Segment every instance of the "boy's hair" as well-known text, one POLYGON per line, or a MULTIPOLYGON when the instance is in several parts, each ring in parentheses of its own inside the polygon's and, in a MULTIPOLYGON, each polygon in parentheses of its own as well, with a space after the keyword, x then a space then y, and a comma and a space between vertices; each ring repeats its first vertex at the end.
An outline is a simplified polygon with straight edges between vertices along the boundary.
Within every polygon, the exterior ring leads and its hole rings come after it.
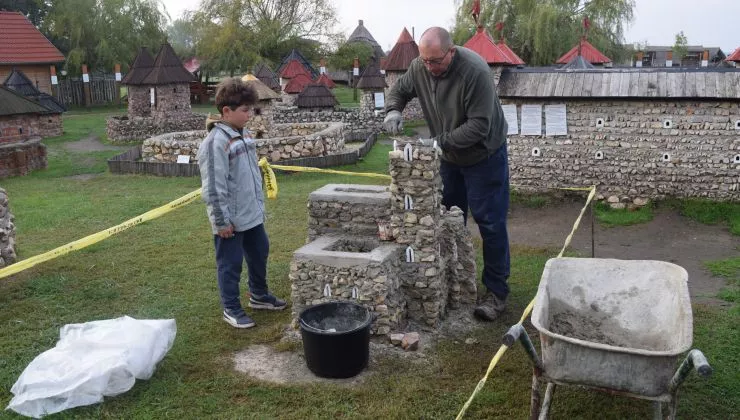
POLYGON ((224 80, 218 84, 215 99, 215 103, 219 113, 223 113, 223 107, 227 106, 232 110, 242 105, 252 106, 258 101, 257 91, 252 87, 247 85, 240 79, 236 77, 232 77, 224 80))

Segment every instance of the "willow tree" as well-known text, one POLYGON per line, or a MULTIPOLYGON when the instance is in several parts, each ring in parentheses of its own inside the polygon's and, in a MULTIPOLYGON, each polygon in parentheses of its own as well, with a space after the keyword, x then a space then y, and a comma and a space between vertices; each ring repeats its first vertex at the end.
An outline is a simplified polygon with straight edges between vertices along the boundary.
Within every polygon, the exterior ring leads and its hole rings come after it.
MULTIPOLYGON (((498 40, 501 34, 494 29, 497 23, 502 22, 506 42, 520 57, 530 65, 550 65, 575 45, 584 32, 583 22, 586 16, 591 23, 587 38, 593 45, 615 61, 623 58, 626 52, 622 46, 625 26, 633 19, 634 0, 480 0, 480 13, 479 22, 498 40)), ((476 26, 471 13, 475 0, 456 0, 457 14, 452 32, 454 41, 461 46, 475 33, 476 26)))
POLYGON ((112 72, 114 64, 122 64, 125 71, 140 47, 146 46, 156 53, 165 38, 163 30, 166 18, 159 8, 160 4, 157 0, 53 0, 41 27, 42 32, 49 34, 55 41, 67 58, 65 68, 72 74, 79 74, 81 65, 86 63, 91 70, 112 72))
POLYGON ((336 11, 330 0, 203 0, 193 18, 201 33, 198 37, 196 49, 198 55, 208 58, 208 68, 212 71, 222 70, 231 71, 238 69, 244 70, 258 60, 275 64, 293 48, 298 48, 310 60, 317 58, 321 47, 321 40, 332 34, 336 21, 336 11))

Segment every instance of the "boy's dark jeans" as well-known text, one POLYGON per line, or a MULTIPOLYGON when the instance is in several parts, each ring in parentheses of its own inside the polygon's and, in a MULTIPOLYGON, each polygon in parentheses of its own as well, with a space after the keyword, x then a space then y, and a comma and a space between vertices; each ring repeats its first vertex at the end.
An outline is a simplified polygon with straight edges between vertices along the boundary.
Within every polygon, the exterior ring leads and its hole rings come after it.
POLYGON ((442 160, 440 170, 443 183, 443 204, 448 208, 456 206, 463 210, 466 222, 469 207, 475 221, 479 228, 483 243, 484 268, 482 278, 483 284, 500 299, 505 300, 509 292, 507 281, 510 273, 510 264, 509 245, 506 222, 509 203, 509 181, 508 158, 506 144, 504 144, 492 155, 477 164, 466 167, 456 165, 442 160))
POLYGON ((269 242, 263 223, 251 229, 234 233, 234 237, 227 239, 214 235, 214 239, 216 255, 218 284, 223 308, 234 313, 240 313, 244 311, 240 301, 240 293, 239 286, 242 269, 242 260, 246 261, 248 269, 248 282, 250 293, 258 295, 265 295, 268 291, 266 280, 266 268, 269 251, 269 242))

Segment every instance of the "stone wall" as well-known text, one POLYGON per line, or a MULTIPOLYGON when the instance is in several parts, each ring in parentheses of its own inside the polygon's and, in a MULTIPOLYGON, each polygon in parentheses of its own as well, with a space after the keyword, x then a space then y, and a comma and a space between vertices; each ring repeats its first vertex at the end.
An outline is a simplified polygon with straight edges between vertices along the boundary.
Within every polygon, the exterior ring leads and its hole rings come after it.
MULTIPOLYGON (((662 199, 668 197, 703 197, 719 200, 738 200, 740 191, 740 102, 727 102, 606 100, 602 101, 566 101, 568 136, 508 136, 511 183, 525 191, 543 192, 550 188, 597 185, 599 193, 613 202, 643 202, 647 199, 662 199)), ((556 104, 564 101, 526 101, 503 99, 504 104, 556 104)))
MULTIPOLYGON (((324 156, 341 153, 345 149, 344 130, 344 125, 339 123, 321 123, 315 124, 298 123, 294 124, 279 124, 273 125, 274 132, 287 135, 282 137, 255 139, 257 148, 258 158, 266 157, 268 161, 273 162, 287 159, 314 156, 324 156)), ((192 163, 197 163, 197 153, 201 143, 208 133, 204 130, 182 132, 172 132, 153 137, 145 140, 142 146, 142 160, 150 162, 177 162, 177 155, 189 155, 192 163)))
POLYGON ((47 167, 47 161, 46 146, 41 143, 41 139, 37 138, 22 141, 18 143, 4 144, 0 144, 0 178, 12 176, 26 175, 36 169, 42 169, 47 167))
POLYGON ((307 306, 333 300, 354 300, 372 310, 378 319, 371 329, 376 334, 385 334, 400 325, 402 320, 408 317, 435 328, 449 309, 476 302, 477 292, 475 255, 470 234, 465 227, 461 211, 455 207, 449 211, 441 208, 441 179, 439 173, 439 158, 433 149, 413 142, 410 162, 401 151, 390 152, 390 172, 392 179, 390 187, 359 185, 330 184, 312 193, 309 198, 309 217, 308 244, 296 251, 291 267, 292 295, 295 316, 307 306), (365 246, 344 247, 340 253, 329 245, 338 241, 376 244, 365 246), (387 228, 382 230, 388 235, 379 235, 379 225, 387 228))
POLYGON ((382 243, 373 238, 326 235, 308 244, 295 252, 290 271, 292 312, 294 320, 307 307, 330 301, 354 301, 370 309, 376 317, 371 326, 371 333, 378 335, 388 334, 391 330, 397 328, 404 318, 406 301, 400 291, 400 284, 397 266, 403 248, 394 244, 382 243))
POLYGON ((391 197, 388 187, 383 186, 342 184, 329 184, 309 194, 308 211, 308 243, 323 235, 330 234, 343 234, 353 236, 378 236, 379 223, 386 223, 390 221, 391 211, 391 197))
POLYGON ((111 142, 121 142, 144 139, 161 134, 166 133, 197 130, 202 130, 205 126, 206 114, 192 113, 194 114, 186 114, 161 121, 156 121, 154 117, 139 117, 131 118, 127 116, 119 116, 109 117, 106 121, 106 130, 108 138, 111 142))
POLYGON ((10 210, 8 197, 6 191, 0 187, 0 268, 12 264, 16 261, 15 242, 15 232, 14 217, 10 210))
POLYGON ((59 136, 63 134, 61 114, 48 114, 44 115, 32 114, 20 114, 22 115, 0 116, 0 144, 20 142, 31 138, 40 137, 48 137, 59 136))
MULTIPOLYGON (((405 121, 418 120, 424 120, 424 116, 418 98, 413 98, 406 106, 402 114, 405 121)), ((390 90, 397 81, 405 72, 386 71, 386 82, 389 87, 385 91, 387 100, 390 90)))
POLYGON ((315 112, 307 112, 295 107, 276 107, 274 115, 274 123, 291 123, 298 122, 302 123, 321 122, 341 122, 345 124, 345 131, 378 132, 382 130, 382 123, 385 116, 381 113, 377 116, 373 113, 360 112, 360 109, 352 108, 341 108, 333 111, 315 112))
POLYGON ((133 119, 137 117, 151 117, 152 113, 152 110, 150 94, 150 86, 129 85, 127 88, 128 119, 133 119))
POLYGON ((155 119, 158 124, 166 123, 172 120, 187 119, 192 115, 190 103, 190 88, 188 83, 160 85, 155 87, 155 108, 152 113, 155 119))

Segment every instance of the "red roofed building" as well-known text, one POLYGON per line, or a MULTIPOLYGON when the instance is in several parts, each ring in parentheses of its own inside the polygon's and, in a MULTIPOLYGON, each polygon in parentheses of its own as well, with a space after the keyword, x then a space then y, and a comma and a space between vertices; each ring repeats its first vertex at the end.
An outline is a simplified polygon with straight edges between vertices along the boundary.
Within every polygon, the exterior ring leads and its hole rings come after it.
POLYGON ((503 53, 496 45, 486 30, 481 26, 479 26, 474 36, 463 45, 465 47, 474 51, 480 55, 489 65, 497 65, 512 64, 506 54, 503 53))
POLYGON ((582 37, 577 45, 557 60, 556 64, 566 64, 570 62, 579 55, 592 64, 597 65, 601 65, 612 62, 612 60, 603 54, 591 44, 587 41, 585 37, 582 37))
POLYGON ((322 73, 319 77, 315 82, 315 83, 324 85, 325 86, 330 89, 336 88, 336 84, 328 77, 326 73, 322 73))
POLYGON ((303 65, 297 60, 290 60, 282 69, 279 74, 280 80, 280 84, 284 90, 289 81, 299 75, 302 75, 309 79, 309 83, 313 76, 309 73, 303 65))
POLYGON ((501 50, 501 52, 505 54, 509 60, 513 65, 524 65, 525 63, 514 51, 510 49, 504 40, 502 40, 495 45, 501 50))
POLYGON ((23 72, 37 87, 42 92, 51 94, 51 77, 50 66, 64 61, 65 57, 24 15, 18 12, 0 11, 0 80, 6 79, 14 68, 23 72))
POLYGON ((735 48, 734 52, 729 55, 724 61, 736 63, 735 64, 735 66, 738 67, 738 63, 740 63, 740 47, 736 49, 735 48))
MULTIPOLYGON (((387 96, 391 88, 408 69, 412 61, 419 56, 419 49, 417 44, 406 28, 404 28, 401 33, 396 43, 385 60, 381 60, 381 66, 385 73, 386 82, 388 86, 385 90, 385 95, 387 96)), ((408 103, 403 112, 403 116, 405 120, 418 120, 424 118, 418 98, 414 98, 408 103)))
POLYGON ((306 86, 312 83, 311 77, 305 73, 295 74, 295 77, 291 78, 285 86, 283 90, 283 96, 282 94, 283 102, 287 105, 293 105, 294 102, 298 94, 302 92, 306 86))

